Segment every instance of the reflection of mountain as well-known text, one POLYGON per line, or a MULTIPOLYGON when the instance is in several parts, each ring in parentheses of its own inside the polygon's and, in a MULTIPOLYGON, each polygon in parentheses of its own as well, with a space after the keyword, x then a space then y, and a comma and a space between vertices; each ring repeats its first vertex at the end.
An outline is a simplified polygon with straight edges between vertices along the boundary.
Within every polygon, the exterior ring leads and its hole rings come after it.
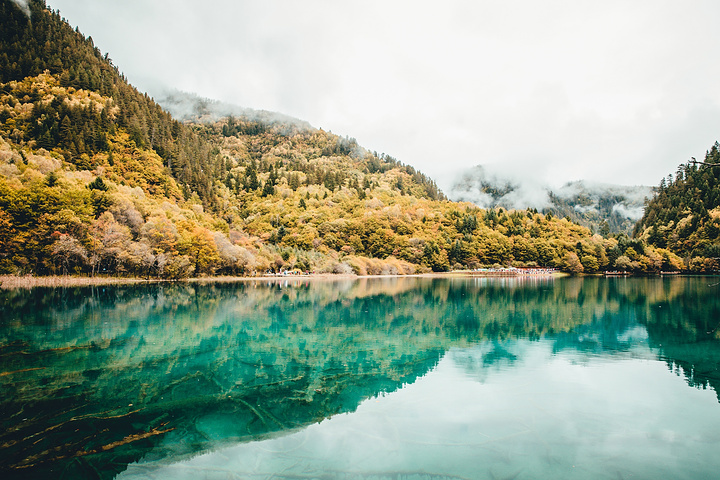
MULTIPOLYGON (((512 364, 518 354, 497 343, 508 338, 554 338, 558 349, 625 349, 638 322, 648 326, 651 342, 662 342, 665 355, 676 354, 672 362, 688 362, 704 371, 718 366, 667 349, 669 343, 658 324, 688 318, 682 332, 701 321, 707 308, 717 313, 718 300, 706 294, 694 307, 687 302, 698 296, 692 280, 571 279, 539 281, 471 279, 412 279, 408 278, 330 282, 293 281, 272 283, 111 287, 57 290, 9 291, 0 292, 0 371, 3 456, 0 467, 20 476, 57 477, 60 471, 71 477, 110 478, 132 461, 189 455, 231 442, 246 441, 299 428, 341 412, 353 411, 363 399, 395 390, 430 371, 447 348, 493 340, 483 360, 486 364, 512 364), (691 310, 687 317, 658 315, 654 306, 677 303, 691 310)), ((710 338, 707 349, 716 348, 716 339, 710 338)))
POLYGON ((2 364, 3 380, 2 418, 10 419, 1 442, 8 444, 1 462, 25 476, 27 466, 39 477, 56 477, 61 471, 80 476, 84 469, 96 470, 109 479, 137 459, 191 454, 220 442, 248 440, 263 435, 304 426, 340 412, 352 411, 365 398, 400 387, 433 368, 441 351, 432 345, 398 341, 378 330, 363 331, 363 325, 339 315, 341 310, 316 298, 326 292, 330 299, 337 296, 331 289, 302 288, 294 289, 241 287, 161 287, 93 290, 41 291, 14 298, 18 309, 11 321, 25 324, 8 326, 16 335, 3 338, 2 364), (61 305, 56 313, 52 307, 32 314, 31 305, 61 305))

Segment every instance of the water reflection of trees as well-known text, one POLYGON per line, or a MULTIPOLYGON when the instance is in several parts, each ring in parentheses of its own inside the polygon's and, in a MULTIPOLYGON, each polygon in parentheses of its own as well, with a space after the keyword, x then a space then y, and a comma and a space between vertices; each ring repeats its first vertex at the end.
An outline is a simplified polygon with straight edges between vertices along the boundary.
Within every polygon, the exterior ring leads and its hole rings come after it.
MULTIPOLYGON (((579 315, 583 318, 573 326, 571 321, 567 329, 553 330, 547 329, 554 353, 568 350, 590 356, 606 354, 630 353, 641 342, 659 354, 671 371, 685 378, 689 386, 699 388, 713 388, 720 399, 720 292, 713 279, 698 278, 593 279, 568 279, 558 295, 557 291, 546 290, 537 294, 550 304, 557 303, 556 311, 566 315, 579 315), (562 308, 565 301, 576 302, 575 306, 562 308)), ((481 349, 466 355, 456 355, 459 362, 476 376, 479 370, 515 362, 516 353, 504 354, 503 344, 487 343, 481 349)), ((517 318, 531 319, 522 336, 523 325, 513 321, 510 309, 505 311, 509 319, 496 327, 515 334, 516 338, 536 338, 537 325, 542 325, 543 321, 536 321, 544 314, 531 308, 517 318)), ((508 335, 486 335, 490 338, 508 339, 508 335)), ((522 295, 513 295, 518 303, 526 302, 522 295)), ((485 333, 495 324, 486 325, 485 333)), ((486 373, 481 371, 479 377, 484 377, 486 373)))
MULTIPOLYGON (((338 281, 283 281, 266 283, 154 285, 0 292, 2 315, 0 342, 2 442, 5 447, 0 467, 19 474, 31 470, 55 477, 58 469, 110 478, 134 459, 193 454, 221 442, 240 441, 297 428, 341 412, 353 411, 364 398, 395 390, 429 371, 447 348, 512 338, 554 337, 558 348, 579 348, 578 334, 593 341, 596 349, 625 349, 622 333, 638 323, 646 325, 653 345, 661 345, 670 365, 689 373, 690 384, 715 386, 717 329, 709 335, 711 318, 719 318, 717 298, 700 293, 698 281, 682 279, 663 280, 589 279, 542 280, 428 279, 393 278, 338 281), (699 354, 687 345, 706 340, 707 351, 699 354)), ((515 361, 496 348, 483 361, 515 361)))
POLYGON ((713 387, 720 401, 720 334, 718 327, 720 320, 720 291, 715 282, 703 277, 688 281, 686 287, 682 289, 680 282, 674 282, 665 291, 665 295, 656 295, 647 302, 641 322, 647 326, 651 346, 659 350, 669 369, 684 377, 690 386, 701 388, 713 387))

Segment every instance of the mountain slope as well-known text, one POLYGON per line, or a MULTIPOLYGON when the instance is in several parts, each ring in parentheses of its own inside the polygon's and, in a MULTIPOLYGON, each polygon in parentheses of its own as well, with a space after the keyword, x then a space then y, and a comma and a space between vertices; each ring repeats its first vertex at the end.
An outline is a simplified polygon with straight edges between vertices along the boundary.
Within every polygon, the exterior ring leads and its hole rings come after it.
MULTIPOLYGON (((207 172, 213 168, 215 159, 212 150, 206 147, 193 132, 174 119, 149 97, 139 92, 129 84, 107 55, 103 55, 93 42, 60 18, 59 13, 47 10, 43 0, 30 0, 28 4, 31 14, 29 18, 13 1, 3 0, 0 4, 0 16, 2 23, 0 36, 0 82, 6 83, 40 75, 46 72, 56 77, 59 85, 68 89, 89 91, 111 99, 116 115, 90 115, 86 105, 80 109, 57 98, 49 102, 40 102, 40 97, 32 97, 33 111, 26 125, 18 125, 16 141, 36 141, 32 146, 58 150, 68 162, 75 164, 86 156, 90 157, 108 150, 106 134, 112 134, 116 128, 122 128, 138 148, 152 150, 161 158, 176 179, 198 194, 206 206, 213 206, 212 181, 207 172)), ((0 120, 7 121, 7 113, 0 120)))

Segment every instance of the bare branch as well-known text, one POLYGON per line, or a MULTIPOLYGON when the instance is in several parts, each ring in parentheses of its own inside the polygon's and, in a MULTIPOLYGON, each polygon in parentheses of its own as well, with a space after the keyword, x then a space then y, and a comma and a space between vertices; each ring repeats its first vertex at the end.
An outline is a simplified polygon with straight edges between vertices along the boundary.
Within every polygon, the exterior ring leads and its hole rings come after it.
POLYGON ((691 157, 691 160, 688 161, 689 164, 694 164, 702 166, 708 166, 713 167, 720 166, 720 163, 712 163, 700 161, 696 161, 695 157, 691 157))

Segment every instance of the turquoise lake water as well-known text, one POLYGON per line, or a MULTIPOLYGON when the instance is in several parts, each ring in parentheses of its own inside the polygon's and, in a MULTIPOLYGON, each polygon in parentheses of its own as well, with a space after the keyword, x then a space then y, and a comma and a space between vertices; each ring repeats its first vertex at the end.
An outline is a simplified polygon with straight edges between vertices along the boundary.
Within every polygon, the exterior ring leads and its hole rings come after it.
POLYGON ((538 478, 601 479, 714 478, 720 470, 720 370, 720 287, 712 277, 675 278, 394 278, 157 285, 0 291, 0 474, 3 478, 132 479, 533 479, 538 478))

